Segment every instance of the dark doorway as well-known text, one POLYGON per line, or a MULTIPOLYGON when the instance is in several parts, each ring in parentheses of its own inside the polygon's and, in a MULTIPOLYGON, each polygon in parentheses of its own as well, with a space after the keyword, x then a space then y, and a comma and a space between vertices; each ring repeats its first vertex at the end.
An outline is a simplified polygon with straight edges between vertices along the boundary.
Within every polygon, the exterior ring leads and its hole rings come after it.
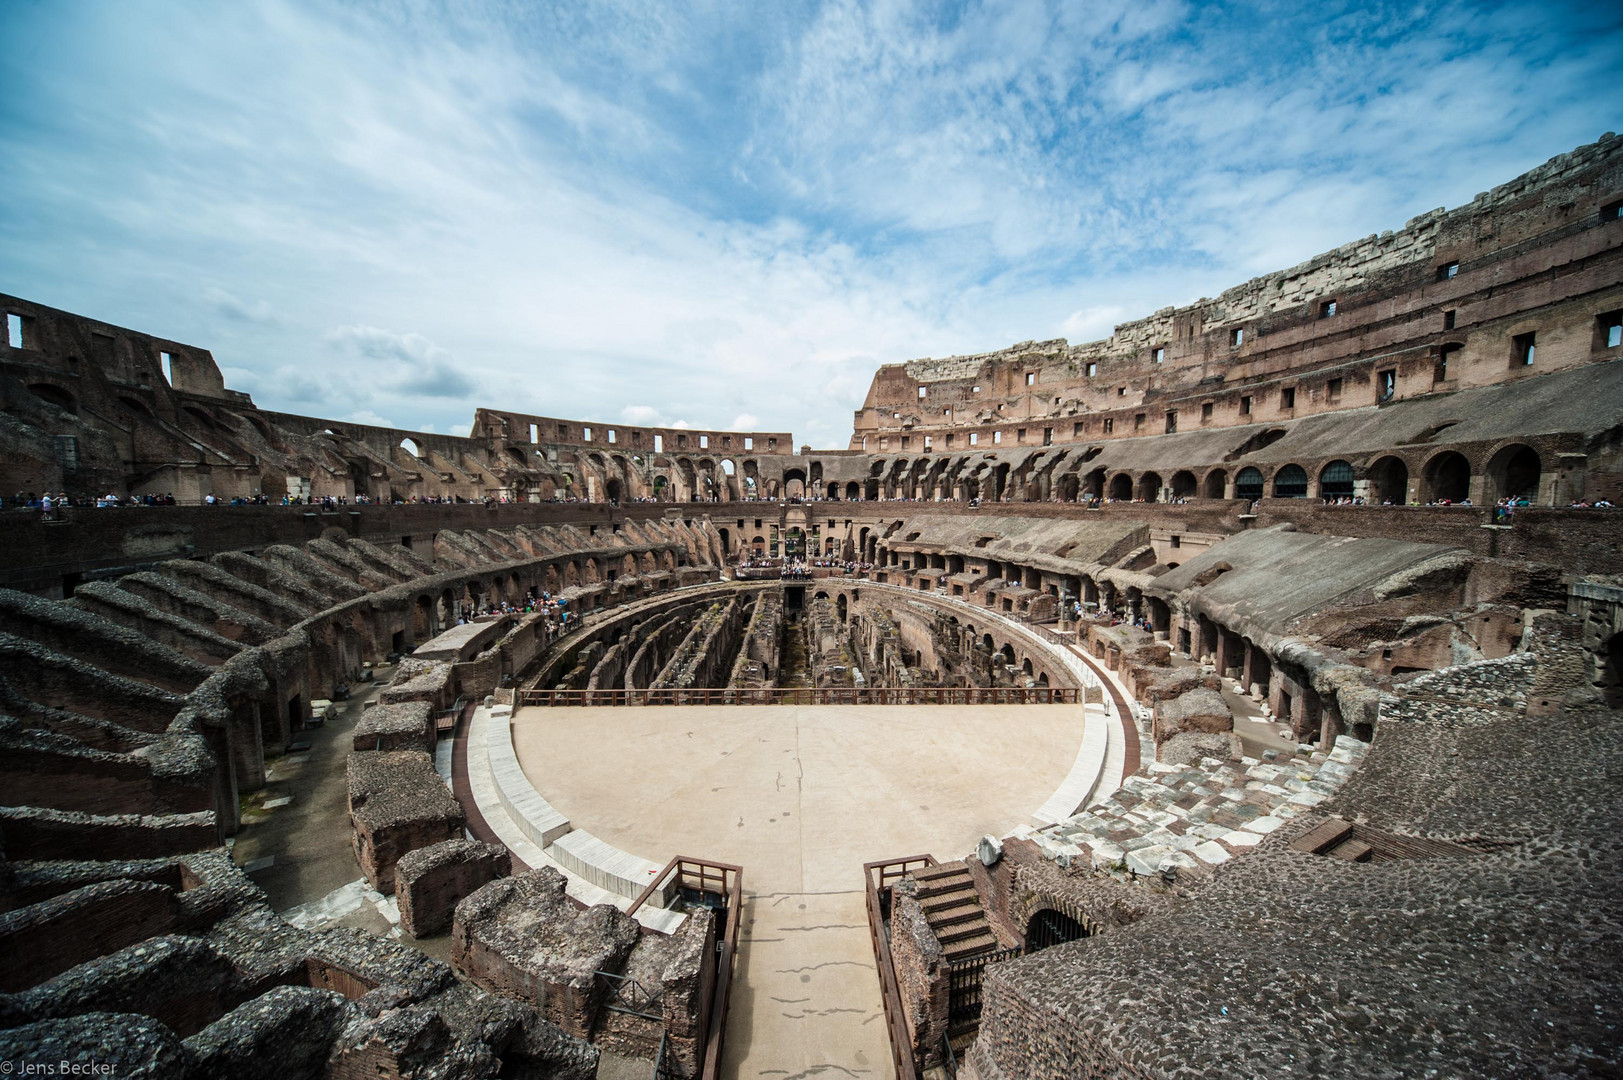
POLYGON ((1089 931, 1078 921, 1070 916, 1055 910, 1045 908, 1036 912, 1028 922, 1026 933, 1026 949, 1027 955, 1055 945, 1062 944, 1089 936, 1089 931))

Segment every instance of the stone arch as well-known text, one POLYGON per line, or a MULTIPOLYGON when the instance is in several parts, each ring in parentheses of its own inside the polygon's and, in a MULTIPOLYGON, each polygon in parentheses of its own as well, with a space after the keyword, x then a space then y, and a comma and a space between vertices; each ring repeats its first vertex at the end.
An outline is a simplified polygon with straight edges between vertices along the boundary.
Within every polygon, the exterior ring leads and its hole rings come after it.
POLYGON ((1131 475, 1127 473, 1119 473, 1110 480, 1108 491, 1108 498, 1117 501, 1131 501, 1133 490, 1133 483, 1131 475))
POLYGON ((857 501, 860 497, 860 485, 855 481, 851 481, 846 484, 845 489, 845 498, 849 501, 857 501))
POLYGON ((1159 500, 1161 487, 1163 486, 1162 479, 1159 473, 1152 471, 1147 471, 1141 475, 1137 487, 1137 497, 1144 502, 1155 502, 1159 500))
POLYGON ((1469 497, 1471 473, 1470 462, 1458 451, 1443 451, 1429 459, 1422 468, 1422 502, 1460 502, 1469 497))
POLYGON ((1027 954, 1090 936, 1091 930, 1079 920, 1062 911, 1045 907, 1033 912, 1025 927, 1026 949, 1027 954))
POLYGON ((1538 502, 1542 472, 1542 462, 1537 452, 1525 444, 1516 443, 1505 446, 1498 450, 1488 462, 1486 472, 1489 487, 1484 493, 1485 501, 1494 502, 1502 498, 1526 498, 1531 502, 1538 502))
POLYGON ((1305 469, 1294 463, 1289 463, 1276 470, 1273 479, 1273 497, 1278 498, 1301 498, 1306 496, 1308 487, 1308 477, 1305 469))
POLYGON ((1059 478, 1057 489, 1059 501, 1068 502, 1077 502, 1080 491, 1080 478, 1073 473, 1063 475, 1059 478))
POLYGON ((1211 470, 1203 479, 1201 493, 1204 498, 1220 499, 1224 498, 1227 479, 1227 471, 1220 468, 1211 470))
POLYGON ((1319 495, 1326 499, 1349 498, 1354 494, 1354 470, 1352 465, 1345 460, 1337 459, 1326 464, 1319 472, 1319 495))
POLYGON ((36 397, 70 414, 77 415, 78 409, 78 403, 73 394, 63 388, 51 383, 31 383, 27 388, 36 397))
POLYGON ((1253 500, 1260 499, 1264 492, 1264 479, 1260 470, 1253 466, 1247 466, 1240 471, 1236 478, 1235 485, 1235 498, 1253 500))
POLYGON ((1374 462, 1367 471, 1372 501, 1378 503, 1390 503, 1394 505, 1406 505, 1408 498, 1409 469, 1406 461, 1395 455, 1387 455, 1374 462))
POLYGON ((1197 493, 1197 482, 1193 472, 1186 470, 1180 470, 1173 475, 1170 482, 1171 496, 1176 499, 1186 499, 1196 497, 1197 493))

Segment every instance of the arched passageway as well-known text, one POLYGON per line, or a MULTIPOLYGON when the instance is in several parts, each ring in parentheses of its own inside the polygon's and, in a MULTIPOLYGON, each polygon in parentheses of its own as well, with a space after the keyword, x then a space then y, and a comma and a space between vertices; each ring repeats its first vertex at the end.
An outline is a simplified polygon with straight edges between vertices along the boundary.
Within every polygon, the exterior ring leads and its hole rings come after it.
POLYGON ((1326 499, 1352 498, 1354 491, 1354 471, 1352 465, 1344 460, 1335 460, 1325 465, 1320 472, 1319 481, 1319 495, 1326 499))
POLYGON ((1307 495, 1308 479, 1305 469, 1293 463, 1281 467, 1275 475, 1273 495, 1277 498, 1301 498, 1307 495))
POLYGON ((1491 488, 1485 495, 1490 502, 1508 498, 1524 499, 1537 503, 1542 472, 1540 456, 1531 448, 1520 443, 1500 449, 1487 464, 1487 475, 1491 488))
POLYGON ((1394 456, 1387 456, 1376 461, 1370 468, 1368 474, 1371 501, 1378 504, 1405 505, 1408 498, 1408 467, 1402 459, 1394 456))
POLYGON ((1423 500, 1427 502, 1461 502, 1469 497, 1470 467, 1468 460, 1458 452, 1446 451, 1428 461, 1423 471, 1423 500))
POLYGON ((1050 908, 1043 908, 1034 913, 1028 921, 1026 929, 1026 950, 1027 954, 1090 936, 1089 931, 1081 922, 1069 915, 1050 908))

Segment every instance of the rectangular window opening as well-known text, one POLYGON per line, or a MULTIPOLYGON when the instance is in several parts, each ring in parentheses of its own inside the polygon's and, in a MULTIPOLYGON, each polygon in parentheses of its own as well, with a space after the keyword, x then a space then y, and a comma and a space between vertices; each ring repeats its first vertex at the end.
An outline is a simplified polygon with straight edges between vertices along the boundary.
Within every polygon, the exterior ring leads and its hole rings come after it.
POLYGON ((1612 349, 1623 346, 1623 311, 1613 311, 1597 316, 1597 348, 1612 349))
POLYGON ((1230 334, 1230 339, 1231 347, 1238 347, 1244 344, 1244 327, 1235 327, 1230 334))
POLYGON ((923 399, 927 397, 928 388, 924 386, 919 386, 918 389, 917 395, 919 399, 923 399))
POLYGON ((1604 222, 1623 219, 1623 200, 1619 200, 1604 205, 1601 209, 1601 221, 1604 222))
POLYGON ((1536 333, 1531 332, 1514 336, 1513 344, 1512 367, 1518 367, 1532 366, 1535 362, 1536 348, 1536 333))
POLYGON ((528 425, 529 439, 529 443, 533 445, 539 443, 538 434, 538 425, 534 424, 528 425))
POLYGON ((753 437, 745 437, 743 441, 743 446, 745 450, 753 450, 753 437))
POLYGON ((1103 425, 1102 429, 1104 434, 1112 434, 1114 430, 1114 418, 1105 418, 1103 421, 1103 425))
POLYGON ((1321 319, 1334 317, 1337 313, 1338 308, 1338 304, 1336 300, 1328 300, 1321 302, 1319 310, 1319 316, 1321 319))
POLYGON ((1386 369, 1377 373, 1377 387, 1378 401, 1384 402, 1389 400, 1395 395, 1395 369, 1386 369))
POLYGON ((1094 377, 1097 372, 1097 362, 1089 362, 1085 368, 1085 375, 1088 377, 1094 377))
POLYGON ((1027 386, 1031 386, 1035 385, 1037 378, 1037 372, 1027 372, 1025 375, 1025 381, 1027 386))
POLYGON ((1043 445, 1046 446, 1052 445, 1053 441, 1053 428, 1049 427, 1044 429, 1043 440, 1043 445))
POLYGON ((969 444, 973 446, 978 444, 979 433, 971 432, 969 435, 969 444))
POLYGON ((569 431, 567 425, 563 424, 557 424, 557 435, 560 440, 568 439, 569 431))
POLYGON ((1173 433, 1177 431, 1177 411, 1168 411, 1165 415, 1165 433, 1173 433))
POLYGON ((1083 435, 1084 426, 1082 422, 1075 422, 1073 425, 1073 438, 1079 438, 1083 435))
POLYGON ((699 435, 699 445, 701 449, 709 449, 709 435, 699 435))
POLYGON ((161 374, 167 384, 173 387, 173 358, 171 353, 166 351, 161 351, 159 354, 161 374))
POLYGON ((23 348, 23 322, 21 316, 13 313, 7 313, 6 317, 9 348, 17 349, 23 348))
POLYGON ((1203 422, 1212 420, 1214 411, 1214 403, 1210 402, 1204 402, 1201 407, 1201 418, 1203 422))
POLYGON ((653 447, 655 453, 661 453, 663 450, 663 436, 656 433, 653 438, 653 447))
POLYGON ((615 429, 607 429, 607 442, 614 445, 617 441, 617 433, 615 429))
POLYGON ((1000 445, 1003 434, 1001 430, 993 431, 993 442, 1000 445))
POLYGON ((1458 261, 1452 261, 1438 266, 1436 273, 1436 280, 1441 281, 1445 281, 1457 277, 1459 270, 1459 265, 1458 261))
POLYGON ((1240 400, 1240 410, 1241 415, 1250 415, 1252 412, 1252 396, 1242 396, 1240 400))
POLYGON ((1342 393, 1343 385, 1343 378, 1335 378, 1327 381, 1326 386, 1326 397, 1329 402, 1333 403, 1339 401, 1342 393))
POLYGON ((1444 330, 1451 330, 1455 328, 1457 312, 1451 309, 1444 312, 1444 330))
POLYGON ((1141 429, 1145 423, 1146 417, 1146 413, 1139 413, 1134 415, 1134 426, 1135 430, 1141 429))
POLYGON ((1165 347, 1155 347, 1152 352, 1152 358, 1153 362, 1158 364, 1163 362, 1165 358, 1165 347))
POLYGON ((1280 399, 1280 409, 1283 411, 1294 409, 1296 393, 1295 388, 1285 388, 1281 390, 1280 399))
POLYGON ((592 428, 588 427, 583 427, 582 431, 583 433, 583 441, 590 442, 593 438, 592 428))

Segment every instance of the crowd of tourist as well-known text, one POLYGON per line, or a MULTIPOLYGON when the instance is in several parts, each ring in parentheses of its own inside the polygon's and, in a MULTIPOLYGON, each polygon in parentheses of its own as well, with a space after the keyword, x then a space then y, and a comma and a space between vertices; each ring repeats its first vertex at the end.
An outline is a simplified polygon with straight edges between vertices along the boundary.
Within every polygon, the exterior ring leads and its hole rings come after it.
POLYGON ((570 628, 573 614, 567 608, 567 600, 553 596, 549 591, 532 589, 521 604, 513 604, 506 601, 488 601, 482 604, 466 602, 461 605, 458 611, 457 625, 464 625, 481 616, 524 615, 540 612, 544 616, 546 632, 549 637, 570 628))

